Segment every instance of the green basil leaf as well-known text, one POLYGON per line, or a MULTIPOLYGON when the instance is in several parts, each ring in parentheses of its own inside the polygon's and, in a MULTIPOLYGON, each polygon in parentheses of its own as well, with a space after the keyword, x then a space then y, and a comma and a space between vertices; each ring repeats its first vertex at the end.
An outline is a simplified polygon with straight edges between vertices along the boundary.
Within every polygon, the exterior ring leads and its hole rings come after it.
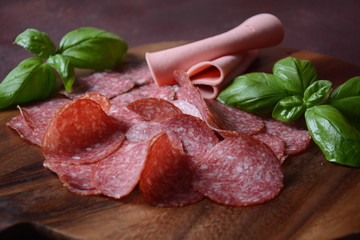
POLYGON ((328 161, 334 162, 349 166, 360 167, 360 132, 350 124, 344 116, 335 108, 329 105, 318 105, 306 110, 305 114, 305 118, 308 129, 311 134, 313 139, 320 148, 328 161))
POLYGON ((61 40, 58 52, 70 60, 70 61, 74 67, 101 70, 113 68, 117 64, 123 59, 128 48, 127 44, 123 39, 112 33, 99 29, 88 27, 84 27, 67 33, 61 40))
POLYGON ((315 105, 319 105, 325 102, 327 99, 330 93, 332 85, 332 82, 325 80, 318 80, 313 83, 305 90, 304 95, 304 101, 307 108, 309 108, 315 105))
POLYGON ((273 110, 272 115, 272 117, 278 120, 285 122, 289 122, 294 121, 300 117, 304 113, 306 108, 303 104, 303 99, 299 96, 289 96, 279 101, 273 110))
POLYGON ((286 93, 281 89, 277 87, 273 74, 261 73, 249 73, 240 76, 235 79, 229 86, 220 93, 217 99, 227 105, 242 109, 246 111, 253 112, 257 112, 272 111, 272 109, 280 99, 286 97, 286 93))
POLYGON ((315 81, 317 80, 317 73, 315 68, 310 61, 297 59, 292 57, 288 57, 283 59, 282 59, 275 63, 273 69, 273 73, 276 77, 277 82, 278 86, 292 94, 298 95, 302 95, 307 87, 315 81))
POLYGON ((49 95, 56 84, 56 76, 53 70, 47 63, 43 63, 41 59, 35 58, 28 58, 19 63, 19 65, 10 72, 3 81, 0 85, 0 108, 5 108, 13 104, 21 103, 26 102, 33 100, 39 100, 45 98, 49 95))
POLYGON ((75 80, 75 73, 74 68, 71 63, 68 59, 59 54, 55 54, 57 55, 50 56, 48 60, 46 61, 50 64, 49 65, 56 69, 61 78, 66 91, 70 92, 72 88, 72 86, 75 80))
POLYGON ((359 122, 360 116, 360 77, 355 77, 350 79, 338 87, 333 91, 331 95, 328 103, 338 109, 341 113, 345 115, 352 124, 360 130, 360 120, 359 122))
POLYGON ((48 58, 51 55, 55 54, 56 50, 56 48, 54 44, 51 40, 48 35, 35 29, 28 29, 19 35, 18 35, 14 42, 16 44, 23 47, 39 58, 44 59, 48 58))

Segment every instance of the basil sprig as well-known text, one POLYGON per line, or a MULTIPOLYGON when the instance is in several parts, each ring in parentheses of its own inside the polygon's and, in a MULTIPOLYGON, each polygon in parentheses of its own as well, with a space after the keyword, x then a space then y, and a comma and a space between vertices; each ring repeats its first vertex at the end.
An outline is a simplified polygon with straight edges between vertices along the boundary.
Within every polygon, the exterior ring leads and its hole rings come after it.
POLYGON ((99 70, 110 69, 116 66, 119 62, 123 60, 128 48, 127 44, 123 39, 112 33, 99 29, 88 27, 83 27, 67 33, 61 40, 58 50, 55 45, 47 34, 34 29, 27 29, 16 37, 14 43, 23 47, 36 57, 24 60, 8 74, 0 84, 0 110, 15 104, 27 102, 34 100, 40 100, 49 96, 56 86, 56 71, 62 80, 65 90, 70 92, 75 79, 75 67, 80 68, 99 70))
POLYGON ((355 167, 360 167, 360 129, 360 77, 356 77, 352 78, 332 91, 332 82, 325 80, 318 80, 316 70, 310 61, 288 57, 278 61, 274 65, 272 74, 266 73, 249 73, 238 77, 225 89, 220 93, 217 99, 225 104, 251 112, 256 113, 272 112, 272 117, 281 121, 288 122, 294 121, 304 115, 307 127, 314 141, 320 148, 328 161, 335 162, 339 164, 355 167))

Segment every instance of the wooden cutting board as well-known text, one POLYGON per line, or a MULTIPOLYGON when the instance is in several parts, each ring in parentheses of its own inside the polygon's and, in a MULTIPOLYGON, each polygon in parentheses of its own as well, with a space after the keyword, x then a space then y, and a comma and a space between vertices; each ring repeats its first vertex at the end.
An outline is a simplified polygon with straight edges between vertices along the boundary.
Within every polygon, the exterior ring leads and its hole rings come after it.
MULTIPOLYGON (((19 112, 15 110, 0 111, 0 239, 32 239, 89 239, 332 239, 360 232, 360 169, 345 167, 327 162, 318 147, 314 143, 303 153, 288 158, 283 166, 285 187, 277 198, 264 204, 250 207, 228 207, 217 204, 207 199, 185 207, 173 208, 153 207, 146 203, 137 189, 128 196, 119 200, 112 199, 102 196, 78 196, 67 191, 61 184, 56 175, 42 167, 43 157, 39 148, 26 143, 13 131, 4 125, 19 112)), ((360 67, 325 56, 309 52, 280 48, 262 50, 260 56, 249 71, 263 71, 270 72, 274 62, 289 55, 300 58, 311 60, 318 69, 319 78, 333 81, 335 86, 352 77, 360 74, 360 67)), ((154 51, 182 44, 178 42, 146 45, 130 49, 127 61, 144 61, 144 51, 154 51)))

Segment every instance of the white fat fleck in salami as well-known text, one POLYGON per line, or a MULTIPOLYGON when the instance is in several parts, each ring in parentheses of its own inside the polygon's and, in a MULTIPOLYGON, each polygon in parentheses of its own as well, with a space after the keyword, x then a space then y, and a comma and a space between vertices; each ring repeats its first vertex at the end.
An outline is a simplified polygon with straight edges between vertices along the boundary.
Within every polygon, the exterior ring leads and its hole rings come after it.
POLYGON ((228 138, 219 143, 211 150, 207 153, 197 165, 195 172, 194 188, 216 202, 227 205, 236 206, 247 206, 262 203, 270 200, 278 195, 283 186, 283 176, 280 164, 278 160, 270 148, 263 143, 252 138, 244 136, 237 136, 239 137, 228 138))
POLYGON ((201 115, 198 109, 193 105, 187 101, 181 100, 174 100, 170 102, 172 103, 182 111, 182 113, 194 116, 195 117, 197 117, 201 119, 201 115))
POLYGON ((258 133, 264 129, 265 125, 264 121, 260 118, 254 115, 241 110, 226 105, 215 100, 206 99, 206 102, 210 109, 213 115, 217 120, 219 127, 223 130, 234 131, 244 135, 252 135, 258 133))
POLYGON ((127 106, 129 110, 133 111, 134 112, 143 117, 147 121, 164 116, 172 114, 180 114, 181 112, 182 111, 170 102, 166 100, 159 98, 144 98, 146 99, 141 99, 131 103, 127 106))
POLYGON ((72 88, 72 91, 69 93, 64 90, 60 91, 60 93, 70 98, 71 99, 75 99, 87 93, 100 93, 108 98, 112 98, 116 96, 126 92, 133 88, 135 84, 130 78, 121 73, 115 72, 96 72, 86 76, 77 78, 72 88))
POLYGON ((190 157, 183 151, 180 140, 172 139, 177 136, 173 135, 171 138, 165 133, 161 133, 151 140, 144 169, 141 175, 139 186, 145 200, 153 205, 165 207, 168 206, 182 206, 196 202, 202 199, 203 195, 194 189, 192 185, 192 180, 193 176, 192 169, 192 162, 190 157))
POLYGON ((44 161, 43 165, 50 170, 58 175, 59 179, 63 182, 64 186, 70 186, 73 188, 81 190, 95 190, 96 188, 91 179, 92 170, 96 164, 91 164, 75 165, 69 164, 57 163, 46 161, 44 161))
POLYGON ((272 119, 267 119, 269 120, 265 120, 266 127, 265 131, 276 136, 280 137, 285 143, 286 148, 285 149, 285 154, 288 155, 295 154, 299 153, 307 148, 311 140, 311 136, 307 130, 297 129, 295 125, 291 123, 284 123, 280 121, 272 119))
POLYGON ((276 156, 279 160, 281 164, 282 164, 287 157, 287 155, 285 155, 285 142, 280 138, 271 134, 263 132, 251 136, 254 138, 261 141, 270 147, 276 156))
POLYGON ((92 178, 95 185, 104 195, 115 198, 120 198, 130 193, 135 188, 139 181, 141 172, 142 172, 146 158, 148 142, 136 143, 128 141, 124 141, 123 145, 115 152, 98 163, 94 168, 92 178))
POLYGON ((117 128, 114 122, 102 109, 100 105, 93 101, 88 99, 78 99, 62 107, 55 112, 50 122, 43 139, 42 144, 42 151, 47 161, 54 162, 76 164, 94 163, 108 156, 120 146, 124 138, 124 134, 117 128))

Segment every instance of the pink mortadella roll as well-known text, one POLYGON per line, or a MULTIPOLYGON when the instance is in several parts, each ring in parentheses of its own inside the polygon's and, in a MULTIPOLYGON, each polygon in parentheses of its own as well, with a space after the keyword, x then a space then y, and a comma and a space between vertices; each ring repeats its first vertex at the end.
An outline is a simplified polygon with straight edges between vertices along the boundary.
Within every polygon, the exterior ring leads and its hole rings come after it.
POLYGON ((246 71, 246 70, 256 58, 258 54, 258 50, 252 50, 245 53, 234 55, 229 55, 218 58, 212 61, 204 61, 197 64, 191 67, 187 72, 192 83, 197 87, 198 87, 203 97, 207 99, 215 99, 223 88, 225 88, 233 79, 242 74, 246 71))
POLYGON ((204 61, 211 61, 220 57, 228 55, 234 55, 246 52, 250 50, 270 47, 278 44, 283 40, 284 34, 284 30, 281 22, 278 18, 271 14, 266 13, 262 13, 249 18, 237 27, 224 33, 198 41, 181 46, 151 53, 146 53, 146 60, 150 69, 153 79, 159 86, 175 84, 173 73, 176 70, 182 70, 186 71, 192 66, 204 61))

